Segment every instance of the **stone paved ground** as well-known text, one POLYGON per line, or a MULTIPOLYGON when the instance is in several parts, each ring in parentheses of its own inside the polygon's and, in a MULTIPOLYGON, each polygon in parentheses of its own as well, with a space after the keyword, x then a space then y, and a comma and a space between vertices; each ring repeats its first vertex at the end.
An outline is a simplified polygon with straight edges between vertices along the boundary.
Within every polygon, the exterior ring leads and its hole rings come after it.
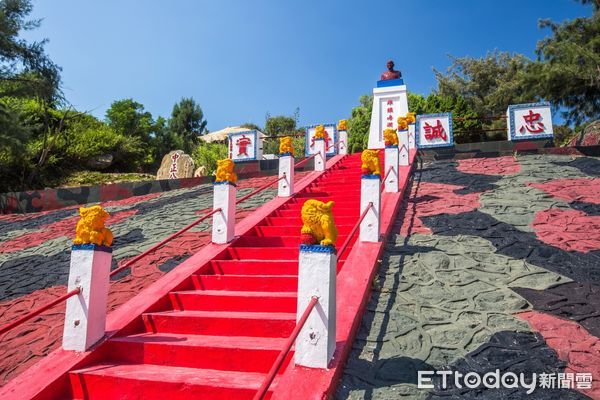
MULTIPOLYGON (((0 216, 0 326, 11 320, 65 293, 70 255, 69 250, 76 226, 78 207, 72 207, 67 209, 21 215, 0 216)), ((212 185, 206 184, 188 189, 181 189, 135 197, 102 204, 111 215, 107 224, 116 236, 113 245, 114 267, 136 255, 197 219, 212 208, 212 185)), ((109 310, 113 310, 197 251, 209 241, 209 219, 202 223, 117 275, 111 284, 109 296, 109 310)), ((4 383, 59 346, 62 335, 64 312, 64 305, 56 307, 14 330, 0 336, 0 385, 4 383)), ((276 185, 239 204, 237 216, 238 220, 276 195, 276 185)), ((238 198, 269 182, 274 177, 240 180, 238 187, 238 198)), ((299 172, 297 179, 307 174, 299 172)))
POLYGON ((337 393, 337 399, 519 399, 523 398, 554 399, 600 398, 600 193, 600 160, 595 158, 574 158, 563 156, 527 156, 435 162, 417 169, 411 187, 395 225, 395 234, 386 245, 384 260, 374 283, 374 289, 337 393), (483 386, 472 389, 452 385, 442 389, 441 379, 434 379, 434 389, 418 389, 416 385, 418 370, 445 370, 486 373, 497 370, 504 372, 545 374, 593 373, 593 389, 538 389, 528 396, 523 388, 487 389, 483 386))

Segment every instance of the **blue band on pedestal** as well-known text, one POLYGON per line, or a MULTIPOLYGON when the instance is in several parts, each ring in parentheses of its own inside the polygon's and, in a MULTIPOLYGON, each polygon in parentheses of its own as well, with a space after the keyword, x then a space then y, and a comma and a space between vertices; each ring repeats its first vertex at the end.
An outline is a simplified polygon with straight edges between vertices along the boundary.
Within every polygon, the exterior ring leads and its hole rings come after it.
POLYGON ((400 130, 396 132, 399 134, 408 134, 408 130, 400 130))
POLYGON ((375 86, 379 88, 382 87, 387 87, 404 85, 403 79, 401 78, 397 79, 387 80, 381 80, 377 81, 377 86, 375 86))
POLYGON ((380 174, 362 174, 361 179, 375 179, 380 180, 381 178, 380 174))
POLYGON ((238 186, 234 183, 230 181, 220 181, 218 182, 214 182, 213 185, 230 185, 236 187, 238 186))
POLYGON ((279 156, 280 157, 293 156, 291 152, 287 152, 283 153, 280 153, 279 156))
POLYGON ((399 145, 387 145, 385 146, 386 150, 388 148, 396 148, 397 150, 398 146, 399 145))
POLYGON ((72 245, 71 249, 73 250, 71 251, 80 250, 85 250, 100 251, 110 253, 112 253, 112 247, 100 245, 90 244, 79 244, 77 245, 72 245))
POLYGON ((326 139, 322 138, 314 138, 315 142, 317 140, 323 141, 326 139))
POLYGON ((337 252, 336 248, 334 246, 330 245, 324 246, 326 245, 315 245, 301 244, 300 247, 300 251, 303 252, 314 252, 319 253, 336 254, 337 252))

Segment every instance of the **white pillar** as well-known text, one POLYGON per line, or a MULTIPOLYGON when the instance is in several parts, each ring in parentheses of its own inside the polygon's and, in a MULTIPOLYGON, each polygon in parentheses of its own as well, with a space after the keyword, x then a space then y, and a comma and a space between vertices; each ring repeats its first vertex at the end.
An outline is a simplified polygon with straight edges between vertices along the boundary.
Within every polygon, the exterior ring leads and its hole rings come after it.
POLYGON ((326 163, 326 154, 325 143, 324 139, 316 139, 314 143, 315 151, 317 154, 314 159, 314 171, 324 171, 326 163))
POLYGON ((344 155, 348 154, 348 135, 346 130, 342 130, 338 132, 339 152, 339 154, 344 155))
POLYGON ((363 242, 378 242, 380 234, 380 211, 381 199, 380 180, 379 175, 363 175, 361 179, 361 196, 360 209, 361 215, 371 202, 373 205, 369 210, 361 223, 360 228, 359 240, 363 242))
POLYGON ((213 211, 221 207, 221 212, 213 213, 212 228, 212 242, 219 244, 227 243, 233 240, 235 232, 236 197, 237 187, 229 182, 215 182, 214 186, 213 205, 213 211))
POLYGON ((409 166, 409 130, 403 130, 398 132, 398 136, 399 144, 398 142, 399 154, 399 165, 404 166, 409 166))
POLYGON ((112 257, 112 248, 90 244, 72 246, 70 269, 68 283, 68 292, 80 287, 81 292, 76 296, 71 297, 67 300, 63 333, 63 341, 62 346, 64 350, 86 351, 103 337, 105 333, 106 314, 109 279, 112 257))
POLYGON ((415 135, 416 131, 416 127, 414 123, 412 123, 408 125, 408 148, 411 149, 415 149, 416 147, 416 139, 415 135))
POLYGON ((385 192, 390 192, 394 193, 399 191, 399 178, 398 174, 399 156, 399 150, 397 146, 386 146, 385 151, 385 165, 384 169, 386 174, 388 174, 387 177, 384 182, 384 187, 385 192), (392 168, 392 170, 388 173, 389 169, 392 168))
POLYGON ((299 257, 298 293, 297 306, 297 321, 300 319, 312 297, 317 295, 318 301, 300 332, 295 345, 294 361, 296 365, 315 368, 327 368, 329 362, 332 358, 336 348, 336 272, 337 258, 334 247, 317 245, 301 245, 299 257))
POLYGON ((278 197, 291 197, 294 193, 294 165, 295 161, 293 156, 289 155, 279 156, 279 178, 285 177, 278 181, 278 197))

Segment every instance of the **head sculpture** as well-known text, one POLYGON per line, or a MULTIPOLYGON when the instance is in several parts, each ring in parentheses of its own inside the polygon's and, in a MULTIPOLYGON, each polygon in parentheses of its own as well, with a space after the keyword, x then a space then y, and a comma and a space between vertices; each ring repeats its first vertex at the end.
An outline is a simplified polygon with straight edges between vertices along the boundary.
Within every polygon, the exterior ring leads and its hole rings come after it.
POLYGON ((379 156, 379 152, 376 150, 364 150, 361 155, 361 160, 362 164, 361 167, 363 175, 381 175, 381 170, 379 156))
POLYGON ((397 133, 395 129, 389 129, 389 128, 384 130, 383 137, 384 135, 384 141, 386 146, 397 146, 398 144, 398 137, 397 133))
POLYGON ((293 156, 294 155, 294 151, 292 141, 292 137, 288 136, 284 137, 280 137, 279 153, 282 154, 288 154, 293 156))
POLYGON ((217 163, 216 178, 215 183, 224 182, 229 182, 236 185, 238 177, 234 171, 234 164, 231 159, 227 158, 227 159, 218 160, 217 163))
POLYGON ((331 201, 325 203, 319 200, 309 199, 303 205, 301 211, 303 225, 301 230, 302 244, 318 244, 326 246, 334 246, 337 239, 338 232, 333 219, 332 208, 335 202, 331 201))
POLYGON ((337 129, 341 131, 343 130, 347 130, 347 120, 345 119, 340 119, 338 123, 337 129))
POLYGON ((413 112, 408 112, 406 115, 406 119, 408 124, 412 124, 416 123, 416 114, 413 112))
POLYGON ((314 138, 317 139, 325 139, 326 137, 326 132, 323 125, 318 125, 315 130, 315 133, 314 138))
POLYGON ((400 131, 407 130, 408 128, 408 122, 406 117, 398 117, 397 122, 397 130, 400 131))
POLYGON ((80 218, 76 226, 76 237, 73 241, 75 245, 88 244, 111 246, 113 239, 113 235, 111 231, 105 227, 105 223, 109 216, 109 215, 101 206, 97 205, 86 208, 82 206, 79 210, 80 218))

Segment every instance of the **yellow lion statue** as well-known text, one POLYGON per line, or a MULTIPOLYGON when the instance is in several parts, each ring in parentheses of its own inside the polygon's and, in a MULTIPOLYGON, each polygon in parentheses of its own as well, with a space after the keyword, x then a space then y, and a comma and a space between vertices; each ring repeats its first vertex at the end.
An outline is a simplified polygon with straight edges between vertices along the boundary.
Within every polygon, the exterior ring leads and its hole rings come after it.
POLYGON ((339 120, 337 128, 339 130, 347 130, 347 120, 345 119, 341 119, 343 120, 339 120))
POLYGON ((397 146, 398 144, 398 136, 395 129, 389 129, 389 128, 384 130, 384 141, 386 146, 397 146))
POLYGON ((325 130, 323 125, 318 125, 316 128, 314 138, 317 139, 325 139, 326 135, 325 134, 325 130))
POLYGON ((380 161, 377 150, 363 150, 361 157, 362 166, 361 164, 362 173, 366 175, 381 175, 380 161))
POLYGON ((218 160, 217 163, 216 178, 215 182, 230 182, 236 185, 238 177, 234 171, 234 164, 231 159, 227 158, 228 159, 218 160))
POLYGON ((301 230, 302 240, 302 244, 317 244, 334 246, 337 239, 338 233, 337 229, 335 225, 332 213, 332 208, 335 202, 331 201, 326 203, 313 199, 309 199, 302 205, 301 213, 303 225, 301 230))
POLYGON ((398 117, 397 121, 398 127, 397 126, 398 131, 408 130, 408 122, 406 117, 398 117))
POLYGON ((105 223, 109 216, 109 215, 101 206, 97 205, 86 208, 82 206, 79 210, 80 218, 76 226, 76 237, 73 243, 77 245, 84 244, 91 244, 109 246, 112 244, 113 238, 113 234, 109 229, 105 227, 105 223))
POLYGON ((279 152, 280 154, 289 153, 293 156, 294 155, 294 151, 292 143, 292 137, 288 136, 280 138, 279 152))
POLYGON ((414 124, 416 121, 416 114, 413 112, 408 112, 406 115, 406 119, 408 124, 414 124))

